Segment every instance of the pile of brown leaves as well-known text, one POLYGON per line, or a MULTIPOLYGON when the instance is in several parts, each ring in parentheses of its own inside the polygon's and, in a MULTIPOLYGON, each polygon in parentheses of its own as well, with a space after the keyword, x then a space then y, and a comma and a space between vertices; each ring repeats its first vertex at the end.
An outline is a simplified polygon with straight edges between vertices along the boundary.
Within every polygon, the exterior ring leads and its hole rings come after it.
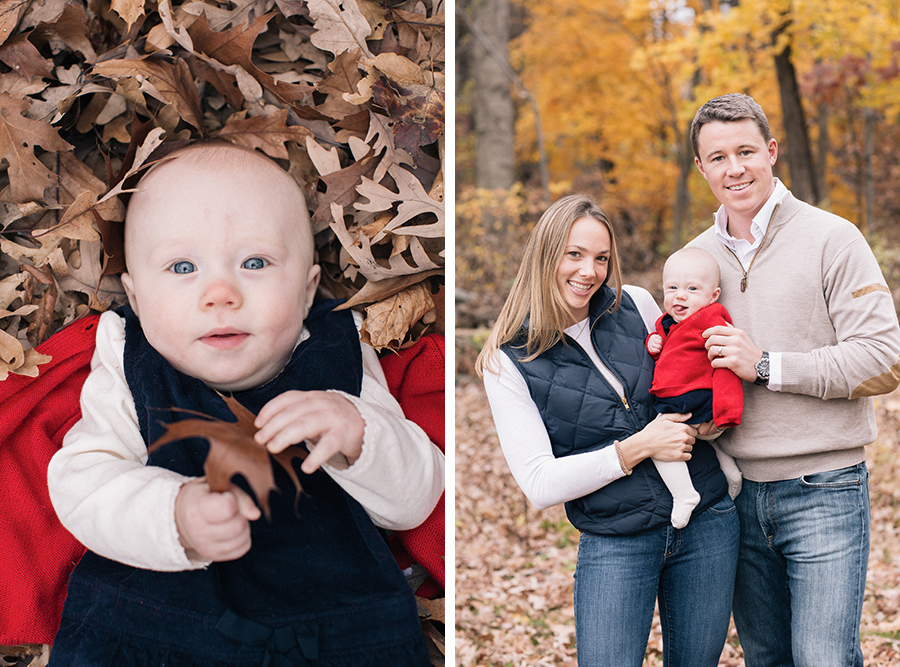
MULTIPOLYGON (((561 505, 540 512, 529 505, 510 474, 501 452, 481 383, 464 376, 456 391, 456 456, 466 464, 457 466, 456 491, 456 664, 462 667, 495 667, 576 666, 573 596, 573 578, 579 534, 567 521, 561 505)), ((886 667, 900 664, 900 561, 896 547, 900 541, 900 462, 896 455, 900 441, 900 390, 876 401, 880 436, 868 452, 872 514, 871 546, 861 631, 864 662, 872 667, 886 667)), ((744 659, 733 625, 719 663, 720 667, 743 667, 744 659)), ((662 638, 656 614, 643 667, 662 666, 662 638)))
POLYGON ((166 151, 200 138, 219 138, 266 153, 291 172, 306 192, 327 290, 355 307, 367 306, 363 339, 378 349, 399 347, 444 326, 432 295, 439 291, 444 265, 443 155, 444 117, 444 31, 441 1, 401 0, 386 4, 372 0, 65 0, 0 0, 0 380, 10 372, 35 376, 43 359, 31 347, 88 310, 103 311, 125 302, 117 274, 123 270, 122 233, 125 199, 140 172, 166 151))

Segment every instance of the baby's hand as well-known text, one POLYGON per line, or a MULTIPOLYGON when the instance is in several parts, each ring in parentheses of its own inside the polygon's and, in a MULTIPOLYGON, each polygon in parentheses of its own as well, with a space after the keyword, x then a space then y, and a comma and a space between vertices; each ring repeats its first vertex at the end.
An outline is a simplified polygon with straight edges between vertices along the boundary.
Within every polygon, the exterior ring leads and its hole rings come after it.
POLYGON ((650 335, 647 339, 647 349, 650 354, 655 355, 660 353, 662 348, 662 337, 658 334, 655 333, 650 335))
POLYGON ((201 478, 184 484, 177 495, 175 503, 175 518, 180 540, 185 549, 191 556, 201 560, 224 561, 240 558, 249 550, 251 543, 249 521, 258 519, 262 514, 251 498, 237 486, 232 485, 229 491, 222 493, 212 492, 205 479, 201 478))
POLYGON ((352 402, 337 393, 320 391, 291 391, 280 395, 267 403, 257 417, 255 424, 259 430, 255 437, 258 443, 265 445, 273 453, 277 453, 292 445, 306 441, 311 444, 310 454, 303 462, 301 468, 304 473, 311 474, 336 454, 343 454, 351 466, 361 455, 365 423, 359 412, 352 402))

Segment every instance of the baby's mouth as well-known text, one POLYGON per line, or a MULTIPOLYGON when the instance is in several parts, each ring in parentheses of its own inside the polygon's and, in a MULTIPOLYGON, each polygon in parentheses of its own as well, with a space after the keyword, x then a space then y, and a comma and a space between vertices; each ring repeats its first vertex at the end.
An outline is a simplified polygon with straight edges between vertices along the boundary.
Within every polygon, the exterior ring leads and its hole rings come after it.
POLYGON ((244 342, 251 334, 233 329, 218 329, 209 332, 200 338, 202 342, 212 347, 219 349, 230 349, 238 346, 244 342))

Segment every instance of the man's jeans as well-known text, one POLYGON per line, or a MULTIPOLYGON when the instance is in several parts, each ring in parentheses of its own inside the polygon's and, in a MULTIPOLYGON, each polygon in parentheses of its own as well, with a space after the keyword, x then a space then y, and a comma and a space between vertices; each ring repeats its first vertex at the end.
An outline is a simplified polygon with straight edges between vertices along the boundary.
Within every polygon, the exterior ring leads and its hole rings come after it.
POLYGON ((646 650, 657 594, 664 642, 664 659, 666 667, 716 667, 728 630, 738 549, 739 531, 737 511, 727 494, 724 499, 692 519, 684 529, 676 530, 670 525, 636 535, 616 537, 581 534, 575 581, 575 610, 578 663, 580 667, 641 667, 646 650))
POLYGON ((863 462, 857 466, 770 483, 743 482, 743 489, 736 502, 741 521, 741 544, 734 603, 734 616, 747 667, 854 667, 863 665, 859 634, 869 550, 870 512, 867 468, 863 462))

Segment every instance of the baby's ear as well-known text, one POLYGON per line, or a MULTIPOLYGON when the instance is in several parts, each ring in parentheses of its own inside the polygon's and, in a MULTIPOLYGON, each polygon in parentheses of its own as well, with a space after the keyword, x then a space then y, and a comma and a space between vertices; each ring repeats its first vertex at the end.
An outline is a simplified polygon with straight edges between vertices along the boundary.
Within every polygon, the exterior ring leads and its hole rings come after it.
POLYGON ((717 301, 720 295, 721 291, 721 290, 718 286, 714 291, 712 295, 712 300, 713 302, 717 301))
POLYGON ((307 313, 311 307, 315 297, 321 276, 321 270, 319 264, 313 264, 310 269, 308 275, 308 282, 306 288, 306 302, 305 304, 307 313))
POLYGON ((134 283, 129 273, 122 273, 120 278, 130 305, 135 314, 140 318, 137 302, 134 291, 134 283))

